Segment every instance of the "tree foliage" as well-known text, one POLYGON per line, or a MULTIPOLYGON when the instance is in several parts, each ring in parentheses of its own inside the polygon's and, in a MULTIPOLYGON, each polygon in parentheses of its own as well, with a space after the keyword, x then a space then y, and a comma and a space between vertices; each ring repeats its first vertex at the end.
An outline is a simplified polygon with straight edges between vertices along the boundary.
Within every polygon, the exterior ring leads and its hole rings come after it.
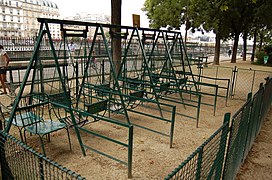
MULTIPOLYGON (((143 10, 146 11, 148 18, 149 18, 151 27, 156 28, 169 26, 177 28, 186 22, 187 28, 191 28, 191 30, 212 31, 216 33, 217 39, 222 40, 234 39, 232 62, 236 62, 236 55, 239 38, 243 32, 245 38, 249 35, 253 35, 257 29, 271 29, 272 23, 272 15, 271 13, 272 5, 272 0, 213 0, 146 0, 144 6, 143 10)), ((263 36, 268 37, 267 33, 263 36)), ((220 46, 220 40, 219 42, 219 48, 220 46)))
POLYGON ((179 28, 181 24, 185 21, 184 17, 182 17, 182 13, 186 13, 186 9, 185 9, 187 1, 185 0, 146 0, 144 4, 143 10, 147 12, 147 15, 149 19, 150 25, 150 27, 155 28, 165 27, 169 25, 175 28, 179 28))

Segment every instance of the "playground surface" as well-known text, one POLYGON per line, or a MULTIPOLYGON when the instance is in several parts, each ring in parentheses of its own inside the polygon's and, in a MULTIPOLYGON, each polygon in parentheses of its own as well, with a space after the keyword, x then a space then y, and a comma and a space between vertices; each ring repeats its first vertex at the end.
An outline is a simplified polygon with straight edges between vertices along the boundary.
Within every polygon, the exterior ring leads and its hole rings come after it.
MULTIPOLYGON (((221 99, 218 100, 217 109, 215 116, 213 116, 213 107, 205 107, 201 109, 200 121, 197 129, 195 120, 184 120, 176 114, 176 122, 175 126, 173 147, 169 148, 169 138, 135 127, 134 132, 132 179, 162 179, 166 176, 183 161, 212 134, 222 125, 224 113, 229 112, 232 114, 238 110, 245 101, 233 98, 228 100, 228 105, 225 107, 225 100, 221 99)), ((69 150, 66 134, 63 130, 53 134, 50 142, 45 145, 46 151, 49 158, 89 179, 127 179, 127 168, 121 164, 91 151, 87 151, 85 156, 82 155, 74 130, 71 127, 70 131, 72 143, 72 151, 69 150)), ((248 173, 252 166, 271 168, 271 155, 262 156, 258 153, 259 149, 266 149, 269 143, 259 143, 262 147, 257 148, 253 145, 253 160, 246 161, 246 167, 243 167, 241 174, 246 171, 246 175, 240 175, 241 179, 262 179, 262 177, 271 177, 265 176, 261 168, 257 168, 257 173, 253 170, 248 173), (252 178, 247 175, 252 173, 252 178), (265 161, 269 164, 264 165, 265 161)), ((104 122, 98 122, 84 125, 93 130, 99 130, 101 134, 105 133, 122 140, 127 140, 126 132, 118 126, 104 122)), ((121 157, 126 158, 126 149, 122 147, 117 147, 115 144, 101 141, 98 137, 91 137, 83 134, 82 138, 96 146, 97 149, 105 150, 121 157)), ((131 114, 132 121, 142 123, 147 123, 154 126, 163 132, 168 132, 171 126, 166 123, 157 123, 152 121, 145 117, 143 118, 138 115, 131 114)), ((232 64, 227 61, 221 63, 221 65, 228 66, 235 66, 243 68, 271 71, 269 67, 251 65, 249 61, 245 62, 238 60, 236 64, 232 64)), ((41 149, 39 141, 36 136, 30 136, 28 140, 28 144, 40 153, 41 149)), ((0 96, 2 103, 9 104, 10 102, 9 98, 4 96, 0 96)), ((149 113, 156 114, 156 110, 148 110, 144 107, 139 106, 140 111, 149 111, 149 113)), ((12 133, 19 138, 18 130, 14 129, 12 133)), ((272 117, 270 111, 269 119, 266 123, 272 124, 271 121, 272 117)), ((264 135, 271 143, 271 137, 264 135)), ((256 140, 262 142, 259 136, 256 140)), ((267 174, 272 170, 266 169, 267 174)))
POLYGON ((271 179, 272 173, 272 152, 271 150, 272 146, 271 141, 272 143, 272 130, 271 132, 272 124, 272 112, 271 109, 265 121, 258 137, 257 137, 255 142, 248 156, 240 170, 240 171, 237 176, 237 180, 255 179, 256 180, 271 179))

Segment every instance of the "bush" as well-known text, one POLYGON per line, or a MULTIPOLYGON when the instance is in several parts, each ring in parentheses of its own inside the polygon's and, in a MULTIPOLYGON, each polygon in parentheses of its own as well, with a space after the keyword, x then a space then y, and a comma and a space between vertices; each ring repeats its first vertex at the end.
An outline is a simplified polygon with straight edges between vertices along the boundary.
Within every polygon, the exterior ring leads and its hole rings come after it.
POLYGON ((264 64, 264 56, 266 55, 264 51, 265 50, 260 50, 262 51, 257 51, 256 54, 257 61, 255 62, 258 64, 264 64))
POLYGON ((264 46, 263 50, 261 50, 257 52, 256 53, 257 62, 255 63, 260 64, 264 64, 264 56, 269 56, 269 58, 267 62, 267 64, 272 64, 272 46, 271 44, 269 45, 264 46))

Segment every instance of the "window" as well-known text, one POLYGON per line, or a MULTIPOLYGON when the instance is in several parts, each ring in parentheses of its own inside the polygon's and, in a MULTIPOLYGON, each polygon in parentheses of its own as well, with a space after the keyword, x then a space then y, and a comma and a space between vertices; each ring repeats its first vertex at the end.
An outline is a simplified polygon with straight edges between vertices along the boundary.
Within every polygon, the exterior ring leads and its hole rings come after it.
POLYGON ((12 15, 10 19, 11 19, 12 22, 13 20, 13 16, 12 15))
POLYGON ((9 5, 11 6, 11 1, 9 1, 9 5))
POLYGON ((2 13, 5 13, 5 8, 3 6, 2 11, 2 13))
POLYGON ((19 3, 17 1, 16 3, 16 7, 19 7, 19 3))
POLYGON ((20 15, 20 10, 17 10, 17 14, 20 15))
POLYGON ((10 9, 10 14, 13 14, 13 9, 10 9))
POLYGON ((6 17, 7 16, 3 15, 3 21, 6 21, 6 17))

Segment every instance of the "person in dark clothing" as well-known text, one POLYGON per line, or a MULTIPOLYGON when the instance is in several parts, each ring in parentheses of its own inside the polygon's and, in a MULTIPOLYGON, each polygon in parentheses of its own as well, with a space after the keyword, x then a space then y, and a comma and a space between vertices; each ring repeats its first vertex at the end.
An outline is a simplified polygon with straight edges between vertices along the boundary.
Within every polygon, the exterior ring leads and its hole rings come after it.
POLYGON ((228 51, 228 56, 230 57, 232 52, 230 48, 228 51))

